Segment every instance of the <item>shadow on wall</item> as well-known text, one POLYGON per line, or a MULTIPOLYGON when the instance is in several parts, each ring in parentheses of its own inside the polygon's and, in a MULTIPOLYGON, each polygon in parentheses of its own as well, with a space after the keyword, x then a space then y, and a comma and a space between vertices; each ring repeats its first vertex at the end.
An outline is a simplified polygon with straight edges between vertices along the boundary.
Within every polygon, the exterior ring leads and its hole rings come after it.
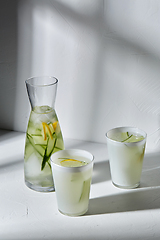
POLYGON ((14 124, 13 117, 15 113, 16 88, 17 72, 17 30, 18 32, 17 25, 17 10, 18 0, 9 1, 11 0, 1 0, 0 3, 0 85, 0 114, 1 112, 0 121, 0 129, 13 129, 14 124))
MULTIPOLYGON (((74 65, 70 69, 73 73, 71 76, 73 77, 73 88, 71 88, 71 92, 69 104, 73 110, 72 114, 68 116, 68 122, 69 134, 74 138, 91 141, 97 141, 96 137, 99 129, 95 127, 99 122, 101 114, 101 107, 103 100, 103 91, 108 81, 103 81, 105 51, 104 47, 103 38, 104 16, 104 4, 108 5, 107 4, 107 0, 105 4, 104 1, 93 2, 90 7, 93 8, 86 11, 86 7, 89 7, 86 3, 80 4, 81 8, 79 9, 71 6, 63 1, 63 4, 56 0, 53 2, 52 9, 53 13, 55 10, 59 12, 73 29, 75 33, 74 37, 77 42, 73 43, 78 45, 72 64, 74 65), (74 132, 79 133, 76 138, 74 135, 74 132), (75 61, 76 65, 73 64, 75 61)), ((69 62, 72 59, 68 59, 69 62)))
POLYGON ((89 141, 105 142, 105 132, 112 127, 123 125, 131 125, 141 127, 148 133, 148 129, 152 134, 159 126, 156 114, 160 112, 158 100, 160 91, 159 74, 159 32, 156 24, 159 11, 157 5, 153 3, 153 8, 149 8, 148 1, 143 7, 140 3, 124 0, 122 4, 117 1, 64 1, 52 0, 16 1, 2 0, 0 11, 0 31, 1 35, 0 44, 0 66, 1 70, 0 107, 1 114, 0 127, 20 131, 25 131, 29 114, 29 104, 24 83, 25 79, 34 75, 53 75, 60 79, 56 103, 57 111, 60 121, 64 137, 89 141), (17 35, 17 8, 18 10, 18 38, 17 35))
MULTIPOLYGON (((29 104, 24 83, 25 79, 34 75, 54 75, 63 80, 63 88, 66 86, 65 80, 68 78, 67 85, 72 78, 74 89, 70 88, 70 91, 66 91, 65 99, 70 99, 68 103, 69 108, 65 114, 65 107, 61 110, 63 114, 68 116, 67 123, 70 122, 72 126, 71 130, 67 127, 72 136, 74 132, 78 133, 79 127, 84 129, 82 137, 91 138, 93 133, 92 128, 97 120, 94 109, 98 109, 100 93, 103 87, 100 83, 102 70, 101 68, 103 60, 103 47, 101 47, 101 22, 103 18, 103 1, 98 2, 94 2, 93 13, 89 11, 86 12, 85 5, 80 3, 81 11, 77 8, 73 9, 71 0, 68 4, 54 0, 50 1, 41 1, 37 0, 31 1, 10 1, 1 0, 2 22, 6 17, 6 27, 1 25, 1 32, 8 28, 8 24, 12 30, 8 31, 9 35, 7 39, 12 39, 13 43, 9 42, 10 51, 14 49, 14 54, 13 58, 14 62, 14 71, 9 77, 8 75, 11 69, 9 65, 9 72, 3 74, 4 78, 1 97, 1 102, 5 102, 5 107, 1 105, 1 112, 3 117, 0 123, 0 128, 9 129, 20 131, 25 131, 29 112, 28 113, 29 104), (90 68, 90 61, 86 61, 86 57, 92 53, 94 56, 94 67, 93 78, 85 76, 86 70, 90 68), (93 39, 96 39, 96 50, 91 47, 89 42, 84 41, 85 37, 90 39, 88 31, 93 34, 93 39), (80 116, 87 116, 82 118, 82 124, 75 124, 80 120, 80 116), (66 73, 66 67, 68 72, 74 72, 72 77, 66 73), (89 54, 81 52, 81 49, 87 49, 89 54), (82 81, 80 81, 79 72, 83 73, 82 81), (89 114, 82 114, 88 109, 89 114), (75 66, 77 61, 80 67, 75 66), (8 110, 8 115, 5 111, 6 107, 8 110), (17 34, 17 22, 18 24, 18 37, 17 34), (71 45, 67 44, 71 39, 71 45), (73 110, 70 115, 67 113, 73 110), (67 50, 71 47, 71 51, 67 50), (11 94, 7 93, 9 90, 11 94)), ((7 46, 5 42, 5 35, 1 46, 7 46)), ((11 54, 7 57, 11 60, 11 54)), ((63 97, 60 102, 64 101, 63 97)), ((12 52, 8 51, 9 55, 12 52)))
MULTIPOLYGON (((71 59, 72 53, 61 62, 63 66, 67 65, 74 74, 66 76, 72 85, 64 94, 70 106, 62 109, 68 116, 62 122, 64 124, 66 135, 70 135, 74 138, 104 142, 104 133, 110 128, 114 126, 125 125, 132 125, 141 127, 145 130, 150 127, 152 131, 149 118, 144 122, 145 117, 160 110, 158 102, 160 85, 159 82, 159 56, 156 52, 153 46, 158 41, 151 37, 148 39, 151 29, 153 34, 158 34, 152 26, 153 22, 151 20, 152 13, 148 12, 148 19, 145 13, 148 6, 146 3, 144 11, 141 4, 128 3, 125 0, 122 5, 108 1, 99 1, 94 12, 90 11, 86 14, 85 9, 77 11, 71 4, 55 0, 50 2, 50 8, 53 13, 58 13, 72 30, 75 34, 75 42, 72 43, 78 45, 74 57, 76 67, 71 59), (78 51, 81 40, 88 51, 86 53, 86 60, 83 54, 83 50, 79 55, 78 51), (86 32, 92 33, 95 41, 93 45, 93 38, 90 42, 86 32), (72 62, 74 67, 68 65, 68 62, 72 62), (77 62, 77 56, 81 57, 77 62), (93 73, 87 75, 87 71, 93 73), (125 1, 126 3, 124 10, 123 8, 125 1), (74 78, 72 82, 69 77, 74 78), (92 59, 88 58, 91 54, 92 59), (78 76, 81 72, 81 77, 78 76), (149 30, 147 27, 149 23, 149 30)), ((152 117, 156 120, 156 115, 152 117)))

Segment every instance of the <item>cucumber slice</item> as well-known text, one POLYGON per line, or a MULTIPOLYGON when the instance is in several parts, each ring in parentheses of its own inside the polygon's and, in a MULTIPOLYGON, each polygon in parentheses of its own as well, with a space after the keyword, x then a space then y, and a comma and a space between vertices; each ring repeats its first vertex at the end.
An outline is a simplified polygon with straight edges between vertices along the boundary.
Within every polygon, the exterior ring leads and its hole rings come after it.
POLYGON ((47 146, 47 140, 44 140, 43 136, 41 135, 31 135, 35 145, 43 145, 47 146))
POLYGON ((31 135, 27 134, 27 137, 30 143, 37 152, 43 157, 45 153, 46 146, 36 145, 35 144, 31 135))
POLYGON ((90 187, 91 178, 87 179, 87 180, 83 182, 82 192, 80 197, 79 200, 79 201, 83 201, 87 199, 89 199, 90 187))
POLYGON ((55 134, 55 131, 52 123, 51 123, 48 125, 52 135, 53 135, 54 132, 55 134))
POLYGON ((50 156, 53 150, 54 150, 56 139, 55 138, 51 139, 49 137, 47 148, 46 155, 49 156, 50 156))
POLYGON ((45 150, 44 156, 42 161, 41 170, 41 172, 44 168, 46 164, 49 160, 50 158, 47 156, 46 155, 47 147, 45 150))
POLYGON ((125 139, 120 142, 129 142, 129 139, 134 135, 132 134, 125 139))
POLYGON ((54 147, 54 149, 52 153, 52 154, 60 150, 64 150, 62 149, 61 149, 54 147))
POLYGON ((62 137, 61 138, 57 138, 56 144, 56 148, 60 150, 63 150, 64 148, 64 143, 62 137))
POLYGON ((28 128, 28 131, 26 131, 30 134, 35 135, 41 135, 42 129, 43 128, 38 127, 40 128, 35 128, 35 125, 31 124, 30 124, 28 128))
POLYGON ((32 146, 27 138, 26 139, 26 143, 24 157, 25 161, 29 160, 28 159, 34 151, 34 150, 33 146, 32 146))
POLYGON ((47 146, 45 150, 44 156, 42 161, 41 170, 43 170, 46 164, 47 162, 51 168, 50 163, 50 157, 52 153, 54 150, 56 142, 56 139, 55 138, 51 140, 49 137, 47 141, 47 146))

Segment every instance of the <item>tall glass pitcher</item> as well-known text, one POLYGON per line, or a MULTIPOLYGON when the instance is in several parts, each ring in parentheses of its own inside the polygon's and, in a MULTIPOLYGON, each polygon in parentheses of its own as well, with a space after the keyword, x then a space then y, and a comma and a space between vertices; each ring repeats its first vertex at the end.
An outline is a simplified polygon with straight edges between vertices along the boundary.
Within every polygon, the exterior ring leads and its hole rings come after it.
POLYGON ((64 144, 62 135, 60 127, 56 113, 54 107, 55 100, 58 80, 53 77, 33 77, 25 81, 30 102, 31 106, 31 111, 27 129, 25 146, 24 163, 24 168, 25 182, 28 187, 37 191, 46 192, 54 190, 54 186, 51 168, 50 159, 51 155, 55 152, 64 149, 64 144))

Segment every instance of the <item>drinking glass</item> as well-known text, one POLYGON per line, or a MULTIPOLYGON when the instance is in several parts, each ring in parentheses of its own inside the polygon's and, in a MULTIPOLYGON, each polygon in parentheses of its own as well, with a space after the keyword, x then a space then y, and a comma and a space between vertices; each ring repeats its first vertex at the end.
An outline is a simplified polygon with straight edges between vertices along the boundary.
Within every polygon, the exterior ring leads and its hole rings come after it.
POLYGON ((68 150, 64 150, 54 153, 51 157, 51 164, 52 168, 56 194, 57 202, 59 211, 63 214, 70 216, 76 216, 85 214, 88 209, 89 198, 91 181, 92 177, 93 163, 93 155, 87 151, 76 149, 70 149, 68 150), (69 160, 80 162, 82 162, 86 165, 76 166, 62 166, 61 163, 63 161, 71 161, 69 160))
POLYGON ((115 186, 122 188, 134 188, 139 187, 142 170, 143 161, 144 157, 146 141, 147 134, 144 131, 134 127, 119 127, 110 130, 106 133, 108 153, 110 166, 111 174, 112 181, 115 186))

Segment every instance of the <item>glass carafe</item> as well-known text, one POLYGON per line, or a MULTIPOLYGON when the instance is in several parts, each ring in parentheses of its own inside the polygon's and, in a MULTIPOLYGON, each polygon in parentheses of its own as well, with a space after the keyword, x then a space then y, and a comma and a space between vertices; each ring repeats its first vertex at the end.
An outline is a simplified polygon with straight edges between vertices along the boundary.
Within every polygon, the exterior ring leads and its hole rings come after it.
POLYGON ((35 77, 27 79, 25 82, 31 106, 31 111, 28 124, 26 135, 25 149, 24 158, 24 170, 25 182, 28 187, 32 189, 37 191, 44 192, 54 191, 54 186, 51 168, 50 159, 51 155, 55 152, 64 149, 64 144, 60 126, 59 123, 54 106, 56 96, 57 86, 58 80, 53 77, 35 77))

